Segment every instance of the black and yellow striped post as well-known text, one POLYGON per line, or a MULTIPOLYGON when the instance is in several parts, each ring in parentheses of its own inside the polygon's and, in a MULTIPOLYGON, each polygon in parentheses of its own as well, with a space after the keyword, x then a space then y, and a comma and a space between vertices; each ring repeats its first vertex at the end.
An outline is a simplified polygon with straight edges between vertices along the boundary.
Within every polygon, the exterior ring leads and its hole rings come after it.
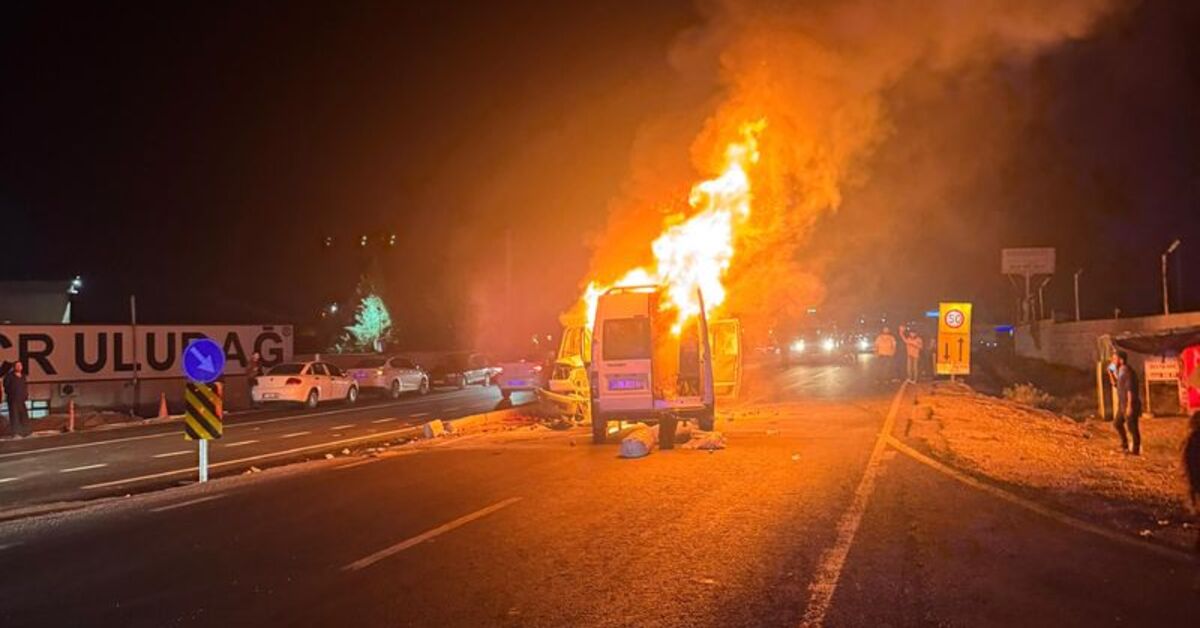
POLYGON ((199 482, 206 482, 208 474, 207 448, 208 440, 221 438, 223 431, 223 397, 220 382, 207 383, 189 382, 186 385, 184 422, 185 438, 198 441, 199 451, 199 482))

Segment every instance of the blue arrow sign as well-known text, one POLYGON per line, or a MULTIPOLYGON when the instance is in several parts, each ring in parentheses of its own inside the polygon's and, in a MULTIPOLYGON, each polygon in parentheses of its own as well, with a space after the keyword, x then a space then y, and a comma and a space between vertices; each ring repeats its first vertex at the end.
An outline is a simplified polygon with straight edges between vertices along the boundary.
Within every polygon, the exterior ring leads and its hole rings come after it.
POLYGON ((226 358, 223 349, 214 341, 207 338, 202 338, 190 342, 184 352, 183 366, 185 374, 189 380, 198 383, 211 383, 221 376, 225 368, 226 358))

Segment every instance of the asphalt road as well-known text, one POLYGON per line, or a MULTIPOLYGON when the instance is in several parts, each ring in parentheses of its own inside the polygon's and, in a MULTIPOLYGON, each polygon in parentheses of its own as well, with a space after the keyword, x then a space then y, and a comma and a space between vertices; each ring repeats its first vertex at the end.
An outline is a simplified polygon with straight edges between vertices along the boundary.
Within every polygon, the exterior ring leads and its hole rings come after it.
POLYGON ((82 511, 0 524, 0 626, 182 626, 926 626, 1195 626, 1200 599, 1190 588, 1196 567, 1129 544, 1115 543, 996 499, 881 446, 880 433, 894 397, 851 367, 801 366, 783 372, 763 366, 745 403, 725 415, 728 448, 714 453, 677 449, 634 460, 618 459, 616 444, 590 446, 586 427, 574 431, 526 430, 461 437, 383 457, 322 461, 118 500, 82 511))
MULTIPOLYGON (((184 438, 180 422, 174 422, 3 442, 0 446, 0 519, 7 512, 20 511, 31 506, 90 499, 158 488, 196 480, 197 444, 184 438)), ((241 472, 251 466, 263 467, 388 437, 433 418, 450 419, 495 409, 501 404, 500 394, 495 387, 470 387, 460 391, 436 391, 426 396, 407 396, 395 401, 365 395, 357 405, 327 404, 314 410, 272 409, 229 414, 222 439, 212 441, 209 453, 211 477, 241 472)), ((528 394, 514 395, 516 404, 533 399, 528 394)))

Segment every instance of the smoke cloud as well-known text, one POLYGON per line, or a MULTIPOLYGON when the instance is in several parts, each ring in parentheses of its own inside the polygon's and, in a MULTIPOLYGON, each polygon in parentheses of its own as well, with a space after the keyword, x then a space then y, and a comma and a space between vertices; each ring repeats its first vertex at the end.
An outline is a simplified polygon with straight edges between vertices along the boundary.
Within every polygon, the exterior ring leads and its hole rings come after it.
MULTIPOLYGON (((670 58, 683 81, 676 88, 681 106, 645 125, 634 149, 631 176, 622 196, 612 202, 609 223, 592 241, 593 258, 587 280, 611 281, 632 266, 647 264, 652 240, 661 232, 666 216, 689 211, 685 201, 689 185, 718 171, 723 150, 745 122, 765 118, 767 127, 760 137, 761 160, 752 174, 754 198, 751 218, 738 232, 735 255, 725 281, 729 296, 721 312, 740 317, 750 333, 761 338, 772 327, 825 300, 829 265, 842 263, 845 250, 854 248, 847 224, 830 242, 814 243, 814 236, 854 191, 862 189, 882 164, 901 171, 905 164, 880 158, 881 147, 924 142, 905 133, 923 128, 893 116, 898 95, 916 96, 917 103, 938 101, 922 91, 951 89, 950 77, 968 77, 985 69, 1023 66, 1048 49, 1084 37, 1115 8, 1111 0, 1084 0, 1050 3, 1039 0, 931 0, 790 2, 782 1, 745 2, 728 0, 702 3, 703 24, 679 36, 670 58)), ((970 165, 936 160, 915 173, 936 179, 935 183, 912 182, 913 197, 926 199, 953 181, 952 172, 970 165)), ((860 215, 878 234, 900 224, 876 189, 870 215, 860 215)), ((905 196, 904 177, 891 170, 889 194, 905 196)), ((993 132, 980 128, 981 137, 997 139, 988 149, 1008 149, 993 132)), ((947 158, 972 160, 960 151, 946 150, 947 158)), ((959 132, 973 131, 952 114, 959 132)), ((986 117, 972 115, 970 123, 986 123, 986 117)), ((988 101, 980 102, 983 111, 994 112, 988 101)), ((943 132, 936 122, 923 130, 943 132)))

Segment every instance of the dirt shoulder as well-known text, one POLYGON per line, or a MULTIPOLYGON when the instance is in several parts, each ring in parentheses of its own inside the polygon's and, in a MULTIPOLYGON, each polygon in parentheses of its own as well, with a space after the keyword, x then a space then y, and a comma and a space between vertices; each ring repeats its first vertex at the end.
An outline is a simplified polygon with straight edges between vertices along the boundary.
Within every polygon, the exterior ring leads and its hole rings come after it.
POLYGON ((1122 454, 1119 441, 1109 422, 1075 420, 1059 414, 976 393, 965 385, 942 383, 919 388, 909 416, 898 417, 907 439, 915 446, 960 469, 1004 483, 1076 515, 1132 533, 1187 548, 1194 542, 1198 518, 1187 505, 1180 452, 1186 431, 1185 418, 1142 418, 1143 456, 1122 454))

